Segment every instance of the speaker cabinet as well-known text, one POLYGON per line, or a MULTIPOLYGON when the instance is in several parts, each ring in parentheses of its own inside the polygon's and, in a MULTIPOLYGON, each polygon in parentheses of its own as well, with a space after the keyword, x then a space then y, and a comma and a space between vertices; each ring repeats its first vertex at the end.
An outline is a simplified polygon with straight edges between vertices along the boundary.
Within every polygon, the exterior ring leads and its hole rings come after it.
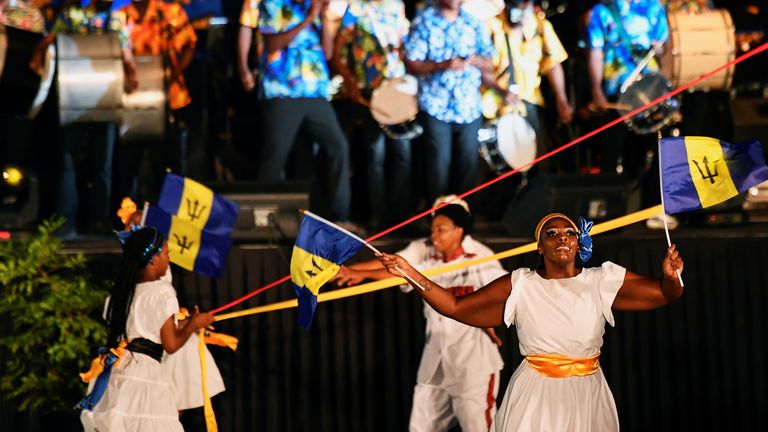
POLYGON ((533 237, 533 232, 538 221, 547 214, 555 212, 563 213, 575 220, 579 215, 598 223, 639 210, 640 202, 640 194, 637 182, 616 174, 600 174, 596 175, 576 174, 570 175, 539 175, 530 180, 528 184, 517 193, 505 211, 503 223, 511 235, 523 237, 533 237))
POLYGON ((232 235, 233 239, 237 240, 258 241, 293 241, 297 233, 301 218, 300 209, 309 209, 309 185, 302 182, 238 182, 230 184, 224 183, 211 185, 214 191, 238 204, 240 209, 232 235))

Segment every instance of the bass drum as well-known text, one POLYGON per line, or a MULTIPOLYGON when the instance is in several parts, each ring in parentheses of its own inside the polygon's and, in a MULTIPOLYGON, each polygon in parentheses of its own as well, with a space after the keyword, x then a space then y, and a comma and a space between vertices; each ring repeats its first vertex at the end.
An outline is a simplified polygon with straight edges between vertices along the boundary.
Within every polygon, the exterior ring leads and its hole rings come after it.
POLYGON ((57 35, 58 76, 57 81, 58 86, 60 123, 64 125, 89 122, 120 122, 122 115, 122 103, 124 88, 124 73, 119 42, 117 34, 111 32, 100 35, 57 35))
MULTIPOLYGON (((620 93, 618 99, 619 113, 623 115, 644 105, 672 91, 672 84, 661 73, 648 73, 637 78, 625 91, 620 93)), ((625 124, 638 135, 655 133, 661 129, 680 120, 679 101, 675 98, 669 98, 625 120, 625 124)))
POLYGON ((162 141, 165 137, 165 130, 167 122, 167 96, 164 64, 162 56, 137 56, 135 58, 139 87, 133 93, 124 93, 122 99, 123 113, 120 128, 121 141, 127 143, 142 141, 162 141))
POLYGON ((480 155, 494 173, 498 175, 525 166, 520 172, 526 172, 531 168, 527 165, 536 159, 537 144, 535 131, 524 117, 515 113, 509 113, 496 120, 490 122, 480 129, 478 133, 479 149, 480 155))
POLYGON ((423 129, 416 120, 418 112, 418 104, 416 95, 418 90, 418 84, 415 77, 407 75, 403 77, 387 79, 383 81, 381 85, 372 92, 370 103, 371 115, 380 126, 387 136, 393 139, 413 139, 423 134, 423 129))
MULTIPOLYGON (((661 70, 669 79, 674 88, 689 82, 733 60, 736 54, 735 28, 729 12, 723 8, 692 15, 684 11, 668 13, 670 36, 665 52, 661 59, 661 70)), ((722 90, 730 88, 736 66, 732 65, 692 87, 698 90, 722 90)))
POLYGON ((45 37, 40 33, 27 31, 0 23, 0 114, 33 119, 41 108, 49 93, 53 78, 55 67, 55 49, 51 46, 46 53, 44 60, 44 69, 42 77, 30 69, 29 65, 37 45, 45 37))

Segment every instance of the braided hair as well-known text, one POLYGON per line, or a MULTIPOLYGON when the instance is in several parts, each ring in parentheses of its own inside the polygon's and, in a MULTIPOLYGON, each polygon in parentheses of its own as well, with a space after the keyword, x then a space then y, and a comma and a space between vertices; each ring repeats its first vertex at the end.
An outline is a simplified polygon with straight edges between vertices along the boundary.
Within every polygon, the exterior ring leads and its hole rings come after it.
POLYGON ((155 228, 142 228, 124 237, 122 257, 118 274, 114 282, 106 316, 109 326, 108 347, 116 347, 122 338, 125 337, 127 320, 135 291, 137 279, 141 269, 145 268, 162 249, 165 237, 155 228))

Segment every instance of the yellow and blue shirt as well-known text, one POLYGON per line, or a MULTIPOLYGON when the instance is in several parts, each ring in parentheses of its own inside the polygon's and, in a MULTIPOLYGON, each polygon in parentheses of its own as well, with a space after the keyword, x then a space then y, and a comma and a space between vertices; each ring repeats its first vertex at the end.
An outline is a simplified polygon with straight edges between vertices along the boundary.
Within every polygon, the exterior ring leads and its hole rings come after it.
MULTIPOLYGON (((599 3, 593 7, 591 17, 587 27, 588 47, 592 49, 601 49, 603 53, 603 90, 606 96, 616 95, 621 86, 643 56, 651 49, 653 42, 665 42, 670 35, 665 11, 658 0, 635 0, 625 1, 611 0, 606 3, 599 3)), ((643 71, 658 71, 658 65, 653 59, 643 71)))
MULTIPOLYGON (((263 82, 265 97, 269 99, 280 98, 310 98, 319 97, 328 99, 329 93, 329 74, 325 56, 321 43, 319 19, 303 29, 283 50, 271 53, 265 51, 262 60, 263 82)), ((259 31, 265 35, 278 34, 289 30, 302 23, 310 9, 311 0, 263 0, 259 6, 259 31)))
MULTIPOLYGON (((541 18, 531 21, 525 21, 519 31, 513 31, 501 17, 496 17, 488 22, 496 52, 493 58, 494 69, 499 82, 503 87, 507 88, 511 80, 508 71, 510 61, 509 57, 510 51, 513 59, 515 84, 519 86, 519 94, 522 99, 539 106, 544 106, 544 98, 540 89, 541 77, 549 73, 552 68, 566 60, 568 56, 552 25, 548 20, 541 18), (507 38, 509 39, 509 50, 507 46, 507 38)), ((502 107, 501 98, 494 90, 488 90, 483 94, 484 110, 484 116, 491 118, 507 113, 513 107, 502 107)))
POLYGON ((378 87, 384 79, 403 76, 405 72, 405 66, 401 59, 402 42, 409 30, 409 23, 405 15, 404 4, 398 0, 385 0, 377 3, 359 2, 354 2, 349 5, 344 13, 338 35, 345 40, 340 57, 343 62, 349 61, 354 64, 349 65, 354 72, 361 87, 374 89, 378 87))
POLYGON ((73 35, 104 34, 110 32, 115 32, 118 36, 121 48, 128 48, 131 46, 130 37, 125 21, 118 17, 112 16, 109 11, 98 11, 92 4, 86 7, 74 6, 67 7, 61 11, 54 24, 51 33, 59 33, 73 35))

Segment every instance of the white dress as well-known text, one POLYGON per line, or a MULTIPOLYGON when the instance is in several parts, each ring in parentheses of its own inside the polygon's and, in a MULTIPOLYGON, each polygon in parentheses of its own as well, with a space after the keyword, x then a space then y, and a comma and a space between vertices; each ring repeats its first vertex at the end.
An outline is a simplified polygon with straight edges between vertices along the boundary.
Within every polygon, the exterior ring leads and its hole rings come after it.
MULTIPOLYGON (((183 346, 173 354, 165 353, 162 364, 166 374, 171 380, 174 390, 176 410, 184 410, 202 407, 204 403, 202 389, 202 377, 200 360, 198 348, 198 334, 193 334, 183 346)), ((207 378, 206 383, 209 396, 212 397, 224 391, 225 387, 222 377, 213 357, 206 345, 205 349, 207 372, 207 378)))
MULTIPOLYGON (((118 366, 113 368, 105 394, 92 411, 83 410, 81 420, 86 431, 103 432, 121 432, 125 431, 148 432, 180 432, 184 429, 179 421, 171 383, 161 363, 144 354, 126 351, 118 366)), ((137 284, 126 326, 128 340, 141 337, 161 344, 160 332, 162 325, 178 311, 179 307, 175 292, 170 284, 161 280, 137 284)))
MULTIPOLYGON (((172 381, 176 410, 184 410, 202 407, 204 403, 202 389, 202 377, 198 344, 198 334, 193 334, 179 350, 172 354, 164 353, 162 364, 166 375, 172 381)), ((225 390, 223 379, 213 357, 205 345, 207 377, 206 381, 208 393, 211 398, 225 390)), ((173 290, 172 281, 172 274, 170 268, 161 279, 167 283, 173 290)))
MULTIPOLYGON (((558 354, 581 359, 600 353, 606 321, 614 326, 611 307, 617 293, 623 282, 626 269, 607 261, 600 268, 584 268, 579 275, 565 279, 546 280, 530 269, 518 269, 511 274, 512 289, 505 306, 504 320, 508 327, 515 324, 521 355, 558 354)), ((601 369, 592 375, 581 377, 551 378, 538 374, 524 359, 511 378, 492 427, 492 431, 567 431, 571 432, 614 431, 619 430, 618 417, 613 397, 601 369)))

